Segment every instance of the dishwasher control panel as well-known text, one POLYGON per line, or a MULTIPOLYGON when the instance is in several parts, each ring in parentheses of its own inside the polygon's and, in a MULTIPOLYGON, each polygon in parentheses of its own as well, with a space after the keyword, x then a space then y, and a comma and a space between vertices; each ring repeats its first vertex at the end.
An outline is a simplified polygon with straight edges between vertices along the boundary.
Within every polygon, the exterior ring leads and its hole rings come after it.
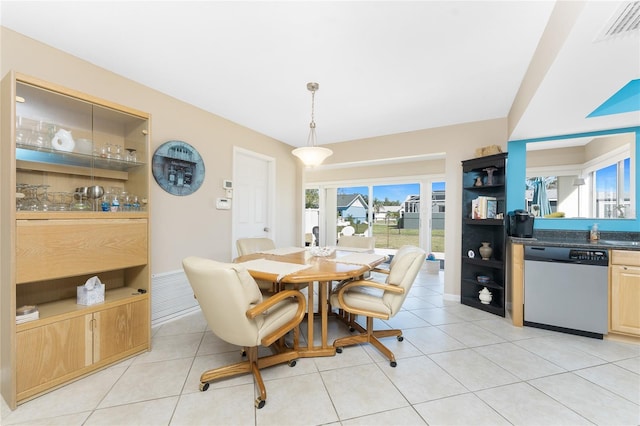
POLYGON ((571 249, 569 253, 569 260, 574 261, 578 261, 578 263, 584 263, 602 265, 602 264, 607 265, 608 261, 607 251, 599 250, 577 249, 571 249))
POLYGON ((525 251, 524 256, 525 260, 530 260, 542 262, 569 263, 590 265, 603 266, 608 266, 608 252, 604 250, 587 248, 571 247, 539 246, 525 246, 525 251))

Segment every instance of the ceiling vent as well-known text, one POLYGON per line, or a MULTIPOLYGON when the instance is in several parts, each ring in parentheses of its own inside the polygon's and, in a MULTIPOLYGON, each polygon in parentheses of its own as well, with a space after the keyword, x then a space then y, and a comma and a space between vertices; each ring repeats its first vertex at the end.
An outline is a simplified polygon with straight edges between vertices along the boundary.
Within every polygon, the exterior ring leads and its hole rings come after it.
POLYGON ((624 3, 606 23, 602 31, 595 41, 609 40, 616 37, 631 33, 631 32, 640 30, 640 1, 624 3))

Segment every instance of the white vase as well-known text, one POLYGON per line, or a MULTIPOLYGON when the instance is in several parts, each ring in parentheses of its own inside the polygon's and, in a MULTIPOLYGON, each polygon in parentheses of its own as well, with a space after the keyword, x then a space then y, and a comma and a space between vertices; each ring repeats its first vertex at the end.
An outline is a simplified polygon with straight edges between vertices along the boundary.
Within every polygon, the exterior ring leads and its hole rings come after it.
POLYGON ((492 247, 490 247, 490 243, 488 242, 481 242, 482 246, 479 249, 480 254, 483 260, 488 260, 491 258, 492 252, 492 247))
POLYGON ((479 293, 479 298, 482 304, 489 304, 492 300, 492 294, 485 286, 479 293))

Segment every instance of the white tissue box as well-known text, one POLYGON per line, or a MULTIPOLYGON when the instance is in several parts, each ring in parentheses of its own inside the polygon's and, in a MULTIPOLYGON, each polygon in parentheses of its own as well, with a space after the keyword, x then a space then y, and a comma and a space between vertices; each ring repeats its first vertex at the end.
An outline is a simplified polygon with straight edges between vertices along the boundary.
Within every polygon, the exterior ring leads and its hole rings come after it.
POLYGON ((96 277, 92 277, 82 286, 77 286, 77 304, 84 305, 92 305, 104 302, 105 294, 105 285, 96 277))

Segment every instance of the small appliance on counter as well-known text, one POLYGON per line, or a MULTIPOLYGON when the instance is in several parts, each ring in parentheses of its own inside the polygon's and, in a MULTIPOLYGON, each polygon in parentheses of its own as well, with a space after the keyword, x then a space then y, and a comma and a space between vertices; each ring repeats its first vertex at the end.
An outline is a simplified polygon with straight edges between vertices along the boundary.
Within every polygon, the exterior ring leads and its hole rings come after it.
POLYGON ((509 236, 524 238, 532 238, 533 234, 534 216, 525 210, 519 209, 508 213, 508 232, 509 236))

